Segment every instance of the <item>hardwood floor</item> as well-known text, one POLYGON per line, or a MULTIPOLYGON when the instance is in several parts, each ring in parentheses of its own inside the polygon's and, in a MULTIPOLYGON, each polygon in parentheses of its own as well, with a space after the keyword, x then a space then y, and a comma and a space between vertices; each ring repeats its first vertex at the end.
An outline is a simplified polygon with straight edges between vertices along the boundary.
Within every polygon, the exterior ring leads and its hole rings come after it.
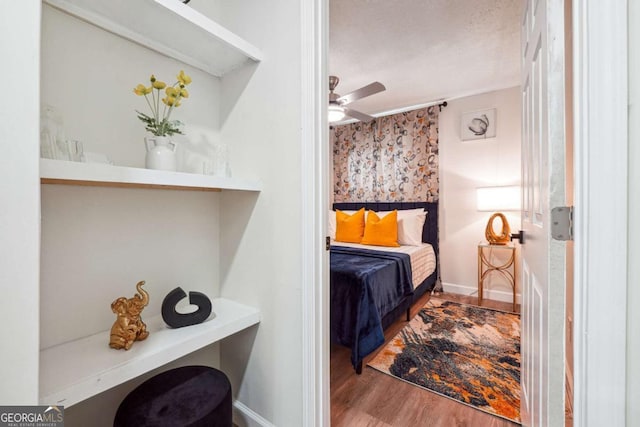
MULTIPOLYGON (((343 426, 348 427, 362 426, 373 427, 387 426, 402 427, 406 426, 461 427, 510 427, 519 425, 481 411, 399 380, 366 366, 366 363, 374 357, 375 353, 365 359, 362 375, 356 375, 350 363, 350 350, 345 347, 332 345, 330 357, 331 425, 335 427, 343 426)), ((386 342, 394 337, 406 323, 403 316, 385 331, 386 342)), ((477 298, 447 293, 437 297, 464 303, 477 304, 477 298)), ((507 311, 511 309, 511 303, 483 300, 483 306, 507 311)), ((413 305, 411 312, 412 317, 424 306, 431 296, 427 295, 413 305)))

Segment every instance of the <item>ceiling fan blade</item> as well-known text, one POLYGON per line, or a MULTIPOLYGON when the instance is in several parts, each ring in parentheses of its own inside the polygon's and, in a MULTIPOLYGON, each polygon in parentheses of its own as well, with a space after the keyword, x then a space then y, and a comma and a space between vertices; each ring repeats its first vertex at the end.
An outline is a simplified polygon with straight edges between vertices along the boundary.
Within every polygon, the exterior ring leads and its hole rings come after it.
POLYGON ((344 111, 345 115, 346 115, 359 120, 365 123, 375 119, 373 116, 370 116, 366 114, 353 109, 345 108, 344 111))
POLYGON ((381 92, 386 89, 384 85, 378 82, 375 82, 356 90, 337 99, 337 100, 341 105, 345 105, 359 99, 381 92))

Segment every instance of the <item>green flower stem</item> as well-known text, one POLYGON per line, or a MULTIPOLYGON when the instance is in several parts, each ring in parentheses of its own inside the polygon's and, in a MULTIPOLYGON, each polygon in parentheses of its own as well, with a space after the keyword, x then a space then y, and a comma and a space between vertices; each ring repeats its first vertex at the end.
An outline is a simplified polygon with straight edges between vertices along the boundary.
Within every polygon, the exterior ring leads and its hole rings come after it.
POLYGON ((155 111, 154 106, 156 102, 156 98, 154 90, 152 89, 151 93, 152 95, 152 105, 150 106, 152 114, 154 118, 158 116, 157 115, 155 111))
MULTIPOLYGON (((173 106, 169 106, 169 110, 167 113, 167 104, 165 104, 163 110, 163 120, 164 120, 168 121, 169 117, 170 117, 173 106)), ((171 87, 175 88, 176 82, 171 87)), ((169 99, 169 97, 167 94, 167 99, 169 99)))
POLYGON ((146 101, 150 108, 153 114, 153 108, 151 103, 150 102, 148 98, 148 95, 145 94, 144 96, 146 101))
POLYGON ((156 122, 160 121, 159 120, 159 104, 161 96, 160 93, 160 89, 155 89, 157 90, 156 107, 156 122))
POLYGON ((162 115, 164 119, 165 118, 167 117, 167 104, 165 103, 163 107, 163 111, 162 115))
POLYGON ((179 96, 177 97, 176 97, 172 106, 170 106, 168 113, 165 120, 167 120, 168 121, 174 108, 175 104, 179 102, 180 98, 180 96, 179 96))
MULTIPOLYGON (((170 117, 174 107, 173 105, 171 106, 170 106, 168 111, 167 115, 166 115, 164 120, 168 121, 170 117)), ((177 101, 174 101, 174 105, 175 103, 177 101)))

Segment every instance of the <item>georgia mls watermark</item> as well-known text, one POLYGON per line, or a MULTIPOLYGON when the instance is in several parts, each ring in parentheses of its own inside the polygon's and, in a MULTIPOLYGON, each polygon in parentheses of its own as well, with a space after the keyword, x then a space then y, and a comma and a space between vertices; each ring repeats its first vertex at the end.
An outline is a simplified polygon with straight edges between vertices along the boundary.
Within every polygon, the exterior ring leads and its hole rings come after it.
POLYGON ((0 406, 0 427, 64 427, 64 406, 57 406, 36 405, 32 406, 0 406))

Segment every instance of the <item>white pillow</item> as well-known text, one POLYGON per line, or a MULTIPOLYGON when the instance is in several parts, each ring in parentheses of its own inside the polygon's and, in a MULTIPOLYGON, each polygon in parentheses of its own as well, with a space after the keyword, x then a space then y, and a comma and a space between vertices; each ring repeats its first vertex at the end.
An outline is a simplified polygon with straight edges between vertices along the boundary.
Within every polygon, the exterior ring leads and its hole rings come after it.
MULTIPOLYGON (((329 210, 328 217, 328 233, 331 239, 335 241, 336 231, 336 212, 332 210, 329 210)), ((345 210, 341 212, 343 212, 349 215, 351 215, 358 211, 354 210, 345 210)))
POLYGON ((403 245, 418 246, 422 245, 422 241, 423 229, 426 219, 427 212, 424 211, 413 216, 409 216, 399 219, 398 224, 398 240, 399 244, 403 245))
MULTIPOLYGON (((422 245, 422 239, 423 229, 427 213, 423 208, 417 208, 419 209, 399 210, 397 218, 398 224, 398 243, 401 245, 416 246, 422 245)), ((381 218, 392 211, 383 211, 381 212, 376 212, 381 218)))

